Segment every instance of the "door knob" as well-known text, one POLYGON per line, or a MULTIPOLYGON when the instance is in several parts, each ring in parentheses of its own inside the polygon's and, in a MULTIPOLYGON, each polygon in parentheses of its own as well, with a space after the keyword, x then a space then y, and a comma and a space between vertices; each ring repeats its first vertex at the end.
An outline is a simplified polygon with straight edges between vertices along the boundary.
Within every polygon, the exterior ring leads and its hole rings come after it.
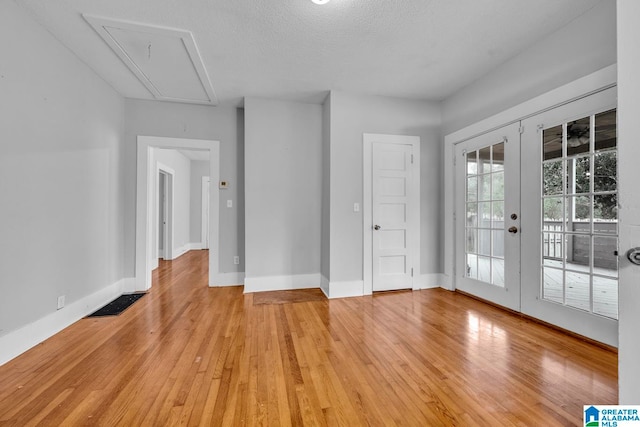
POLYGON ((636 265, 640 265, 640 247, 636 247, 636 248, 629 249, 626 254, 629 261, 636 265))
POLYGON ((374 225, 374 230, 379 230, 381 227, 378 225, 374 225))
POLYGON ((514 226, 510 226, 512 227, 509 227, 508 232, 512 233, 514 234, 518 232, 518 228, 514 226))

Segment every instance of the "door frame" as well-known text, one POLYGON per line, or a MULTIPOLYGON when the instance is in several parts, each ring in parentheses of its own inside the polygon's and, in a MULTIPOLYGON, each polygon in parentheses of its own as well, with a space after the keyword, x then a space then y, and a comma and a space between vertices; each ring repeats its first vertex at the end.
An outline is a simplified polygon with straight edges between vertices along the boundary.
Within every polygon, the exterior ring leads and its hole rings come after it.
MULTIPOLYGON (((146 136, 139 135, 137 139, 136 206, 136 215, 135 278, 133 291, 146 291, 152 286, 151 275, 152 260, 154 252, 152 245, 153 228, 155 224, 153 216, 154 188, 156 169, 151 166, 155 160, 152 148, 177 149, 192 149, 208 151, 210 160, 209 173, 211 181, 219 182, 220 158, 220 141, 146 136)), ((217 286, 219 275, 219 252, 220 248, 219 231, 219 191, 216 185, 210 187, 210 210, 211 216, 209 234, 209 243, 213 242, 213 250, 209 250, 209 286, 217 286)))
POLYGON ((421 255, 420 251, 421 245, 420 208, 421 199, 420 194, 420 136, 381 134, 363 133, 363 202, 362 206, 363 224, 363 295, 369 295, 373 294, 373 239, 372 235, 373 231, 372 193, 373 187, 372 179, 373 165, 373 142, 381 142, 402 145, 411 145, 414 158, 413 177, 413 187, 411 197, 413 207, 412 212, 414 220, 410 226, 412 233, 418 237, 414 240, 415 244, 412 248, 412 265, 414 269, 412 282, 413 290, 421 289, 420 284, 421 271, 420 267, 421 255))
POLYGON ((210 187, 210 176, 202 176, 201 199, 201 241, 202 249, 209 249, 210 240, 209 239, 209 235, 210 217, 209 213, 210 187))

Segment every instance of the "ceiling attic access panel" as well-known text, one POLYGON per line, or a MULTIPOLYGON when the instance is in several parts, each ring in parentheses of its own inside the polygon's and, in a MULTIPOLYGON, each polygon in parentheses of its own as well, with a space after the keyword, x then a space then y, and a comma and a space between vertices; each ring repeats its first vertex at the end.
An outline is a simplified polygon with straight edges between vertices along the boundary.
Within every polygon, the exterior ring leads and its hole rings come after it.
POLYGON ((184 30, 160 27, 126 21, 114 20, 88 15, 82 15, 86 20, 157 100, 212 105, 217 105, 218 101, 203 62, 192 33, 184 30))

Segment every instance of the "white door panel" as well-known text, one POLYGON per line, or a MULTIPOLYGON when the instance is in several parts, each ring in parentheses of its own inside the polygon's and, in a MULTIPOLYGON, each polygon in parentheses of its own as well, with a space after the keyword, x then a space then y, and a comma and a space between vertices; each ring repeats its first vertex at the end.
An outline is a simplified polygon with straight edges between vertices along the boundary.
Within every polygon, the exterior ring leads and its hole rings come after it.
POLYGON ((414 221, 411 217, 413 200, 412 195, 413 177, 412 146, 404 144, 373 142, 372 189, 372 214, 373 226, 372 243, 373 291, 405 289, 413 287, 412 270, 413 266, 412 239, 417 232, 411 229, 414 221))

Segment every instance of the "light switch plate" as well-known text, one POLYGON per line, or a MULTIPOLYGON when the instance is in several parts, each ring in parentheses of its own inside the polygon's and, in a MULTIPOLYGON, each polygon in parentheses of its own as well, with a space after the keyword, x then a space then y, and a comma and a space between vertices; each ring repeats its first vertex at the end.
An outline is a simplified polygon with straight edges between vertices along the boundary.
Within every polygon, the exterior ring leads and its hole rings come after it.
POLYGON ((353 210, 354 212, 358 212, 360 211, 360 207, 359 203, 354 203, 353 210))
POLYGON ((227 206, 228 208, 232 208, 233 204, 232 200, 227 200, 227 206))

